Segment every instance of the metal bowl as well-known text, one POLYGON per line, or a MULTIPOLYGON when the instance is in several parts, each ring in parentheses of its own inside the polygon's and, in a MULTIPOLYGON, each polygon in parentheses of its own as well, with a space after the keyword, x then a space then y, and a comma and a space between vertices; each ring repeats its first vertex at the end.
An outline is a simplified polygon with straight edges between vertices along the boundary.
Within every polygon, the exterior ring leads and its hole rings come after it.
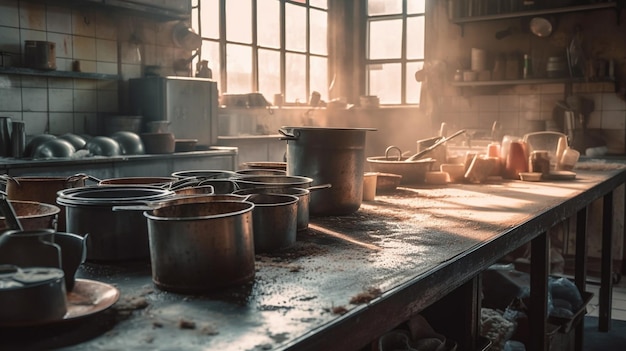
POLYGON ((92 155, 105 156, 118 156, 122 154, 122 152, 119 143, 115 140, 109 137, 103 136, 96 136, 91 139, 86 143, 85 147, 92 155))
POLYGON ((145 150, 143 142, 140 136, 134 132, 126 131, 120 131, 113 133, 110 137, 118 143, 121 149, 121 153, 127 155, 132 155, 145 154, 145 150))
POLYGON ((56 138, 47 141, 39 145, 34 151, 32 157, 35 159, 68 158, 74 154, 75 150, 74 146, 66 140, 58 138, 56 138))
POLYGON ((426 172, 430 171, 436 160, 430 158, 417 160, 418 161, 405 161, 408 157, 402 157, 398 160, 392 160, 384 156, 377 156, 373 157, 368 157, 367 162, 371 171, 376 172, 397 174, 402 176, 401 184, 407 184, 424 183, 426 172))

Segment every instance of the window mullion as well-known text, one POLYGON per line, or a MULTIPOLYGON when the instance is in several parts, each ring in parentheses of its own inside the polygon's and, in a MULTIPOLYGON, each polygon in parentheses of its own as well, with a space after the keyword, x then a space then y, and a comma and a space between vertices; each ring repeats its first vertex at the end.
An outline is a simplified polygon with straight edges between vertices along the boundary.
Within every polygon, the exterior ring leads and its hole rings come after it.
POLYGON ((221 92, 228 91, 227 81, 227 66, 228 66, 226 58, 227 57, 226 46, 226 0, 220 0, 219 7, 219 47, 221 66, 220 72, 221 92))
POLYGON ((406 79, 407 71, 407 49, 408 43, 407 24, 408 18, 407 14, 408 10, 407 0, 404 0, 403 3, 402 26, 402 39, 401 62, 401 84, 400 88, 401 94, 400 98, 401 104, 406 104, 406 93, 407 95, 406 87, 407 83, 406 79))
POLYGON ((280 17, 279 15, 280 23, 280 77, 280 81, 281 93, 283 96, 283 100, 286 95, 286 33, 285 6, 285 0, 280 0, 280 17))
POLYGON ((257 0, 250 0, 252 3, 251 7, 252 15, 252 51, 251 49, 252 57, 252 86, 254 92, 259 91, 260 87, 259 82, 259 77, 258 75, 259 71, 258 66, 259 62, 258 57, 258 46, 257 33, 258 35, 257 26, 257 0))

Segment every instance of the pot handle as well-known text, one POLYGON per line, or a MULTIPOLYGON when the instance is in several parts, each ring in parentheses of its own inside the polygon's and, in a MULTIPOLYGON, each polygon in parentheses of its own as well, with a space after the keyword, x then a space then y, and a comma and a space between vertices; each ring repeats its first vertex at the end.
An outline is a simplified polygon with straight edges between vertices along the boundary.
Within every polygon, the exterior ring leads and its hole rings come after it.
POLYGON ((387 147, 386 151, 385 152, 385 159, 389 160, 389 152, 392 150, 397 150, 398 152, 397 161, 400 161, 402 157, 402 153, 400 148, 392 145, 392 146, 387 147))
POLYGON ((2 174, 4 175, 0 175, 0 183, 4 184, 6 185, 9 181, 13 181, 19 186, 21 186, 21 184, 14 178, 7 174, 2 174))
POLYGON ((332 184, 329 183, 323 184, 312 186, 305 188, 310 191, 314 191, 324 189, 331 188, 332 186, 332 184))
POLYGON ((66 182, 83 179, 89 179, 95 182, 100 182, 100 180, 92 176, 82 173, 77 173, 66 178, 66 182))
POLYGON ((67 178, 66 181, 70 181, 70 180, 78 178, 82 178, 90 180, 96 183, 100 183, 102 180, 97 178, 93 176, 82 173, 77 173, 67 178))
POLYGON ((284 136, 279 139, 281 140, 298 140, 298 136, 294 133, 293 134, 282 128, 280 128, 278 129, 279 133, 283 135, 284 136))

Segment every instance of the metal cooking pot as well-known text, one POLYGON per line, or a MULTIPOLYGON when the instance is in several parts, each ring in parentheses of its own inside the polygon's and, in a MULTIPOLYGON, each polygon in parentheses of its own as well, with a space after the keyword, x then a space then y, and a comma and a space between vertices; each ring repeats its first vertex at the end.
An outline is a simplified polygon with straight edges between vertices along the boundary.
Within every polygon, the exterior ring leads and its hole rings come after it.
POLYGON ((268 194, 253 194, 248 200, 254 204, 253 216, 254 244, 255 252, 260 253, 273 251, 282 248, 288 247, 295 243, 297 231, 297 213, 298 197, 293 195, 266 193, 268 194))
POLYGON ((89 233, 89 237, 87 241, 87 260, 98 261, 144 260, 149 257, 148 231, 146 221, 141 212, 135 211, 113 211, 114 206, 141 204, 145 201, 156 201, 175 196, 175 191, 156 187, 124 185, 111 185, 109 186, 89 186, 81 188, 66 189, 58 192, 57 203, 66 207, 67 231, 81 235, 89 233))
POLYGON ((238 175, 233 171, 223 170, 186 170, 184 171, 177 171, 172 173, 171 175, 179 179, 186 178, 192 178, 194 177, 202 180, 211 179, 229 179, 238 175))
POLYGON ((299 176, 277 175, 251 175, 247 176, 242 176, 233 180, 240 189, 263 188, 263 187, 278 188, 292 187, 307 188, 313 183, 313 179, 308 177, 299 176))
MULTIPOLYGON (((14 177, 7 175, 0 176, 0 183, 4 182, 6 187, 6 196, 10 200, 34 201, 47 204, 55 204, 58 191, 69 188, 83 187, 88 176, 84 174, 76 174, 68 177, 56 176, 24 176, 14 177)), ((65 209, 61 207, 58 217, 57 229, 60 231, 66 231, 65 216, 65 209)))
POLYGON ((209 291, 245 283, 252 280, 255 274, 255 266, 252 210, 256 206, 250 202, 223 201, 181 204, 164 207, 143 213, 147 219, 152 267, 152 279, 157 287, 164 290, 187 293, 195 293, 209 291))
MULTIPOLYGON (((60 212, 60 208, 54 205, 31 201, 27 201, 9 200, 10 203, 14 210, 16 216, 22 226, 22 229, 27 230, 57 229, 57 219, 60 212)), ((8 228, 13 229, 10 224, 7 224, 5 216, 1 216, 0 219, 0 231, 8 228)))
POLYGON ((0 265, 0 312, 0 327, 30 326, 55 322, 62 320, 67 311, 66 289, 63 283, 65 274, 58 268, 44 267, 21 268, 14 265, 0 265))
POLYGON ((353 213, 359 209, 362 201, 362 188, 365 158, 364 153, 366 132, 376 130, 369 128, 333 128, 311 127, 283 127, 278 131, 284 135, 283 140, 287 140, 287 175, 311 177, 315 180, 315 185, 330 183, 333 187, 328 191, 311 193, 310 206, 310 213, 314 215, 343 215, 353 213))
POLYGON ((275 188, 267 187, 255 188, 236 190, 233 194, 240 195, 263 194, 284 194, 298 196, 297 213, 297 230, 299 231, 308 229, 309 217, 309 212, 310 192, 308 189, 287 187, 282 188, 274 187, 275 188))

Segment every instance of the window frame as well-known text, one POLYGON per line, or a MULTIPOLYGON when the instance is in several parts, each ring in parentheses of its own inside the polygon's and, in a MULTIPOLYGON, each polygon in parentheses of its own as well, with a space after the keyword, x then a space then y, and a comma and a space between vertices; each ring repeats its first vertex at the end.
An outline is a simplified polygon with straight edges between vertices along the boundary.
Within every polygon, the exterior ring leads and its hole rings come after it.
MULTIPOLYGON (((311 57, 317 57, 325 59, 327 63, 327 81, 329 81, 330 61, 330 45, 328 37, 329 27, 329 0, 326 3, 326 8, 311 5, 309 0, 279 0, 279 23, 280 40, 279 48, 259 45, 257 39, 257 26, 258 20, 256 0, 249 0, 251 4, 252 38, 250 44, 227 40, 226 25, 227 16, 226 9, 226 0, 218 0, 219 16, 219 38, 210 38, 203 35, 202 30, 202 0, 196 0, 192 5, 192 17, 194 17, 195 28, 202 38, 202 42, 211 42, 218 43, 219 49, 219 70, 215 69, 216 63, 208 63, 213 69, 214 80, 218 74, 219 88, 220 94, 228 93, 228 78, 227 45, 232 44, 248 46, 252 48, 251 69, 251 92, 259 91, 259 50, 278 52, 280 56, 280 92, 275 92, 282 95, 283 105, 291 105, 306 104, 309 97, 313 91, 311 84, 311 57), (286 49, 286 36, 285 32, 286 20, 285 16, 287 4, 304 7, 306 11, 306 44, 304 52, 286 49), (305 101, 288 100, 286 77, 287 72, 286 63, 286 54, 294 54, 305 55, 306 68, 306 94, 305 101), (326 54, 311 53, 311 32, 310 12, 312 8, 326 13, 326 25, 327 29, 326 38, 326 54)), ((193 68, 199 60, 203 59, 201 47, 193 61, 193 68)), ((328 88, 324 92, 320 92, 324 97, 328 97, 329 93, 328 88)), ((273 96, 265 96, 266 99, 272 101, 273 96)))
MULTIPOLYGON (((395 106, 400 105, 419 106, 420 102, 420 98, 418 95, 416 104, 407 102, 407 86, 409 82, 407 68, 407 64, 420 63, 425 64, 426 58, 426 44, 424 44, 424 57, 420 58, 407 58, 408 39, 407 24, 409 18, 423 17, 426 24, 426 15, 428 7, 426 3, 424 12, 408 14, 407 12, 409 0, 402 0, 402 13, 369 15, 368 12, 369 0, 363 0, 364 4, 364 24, 365 42, 363 55, 364 59, 363 73, 364 75, 363 83, 364 85, 363 89, 366 95, 372 95, 370 87, 370 74, 368 68, 372 65, 381 64, 395 64, 399 63, 401 65, 400 84, 400 103, 392 103, 381 101, 380 105, 390 105, 395 106), (396 20, 402 19, 402 28, 401 49, 400 58, 369 59, 370 46, 370 22, 396 20)), ((421 82, 416 82, 419 86, 417 91, 421 91, 421 82)), ((426 25, 423 30, 426 31, 426 25)))

